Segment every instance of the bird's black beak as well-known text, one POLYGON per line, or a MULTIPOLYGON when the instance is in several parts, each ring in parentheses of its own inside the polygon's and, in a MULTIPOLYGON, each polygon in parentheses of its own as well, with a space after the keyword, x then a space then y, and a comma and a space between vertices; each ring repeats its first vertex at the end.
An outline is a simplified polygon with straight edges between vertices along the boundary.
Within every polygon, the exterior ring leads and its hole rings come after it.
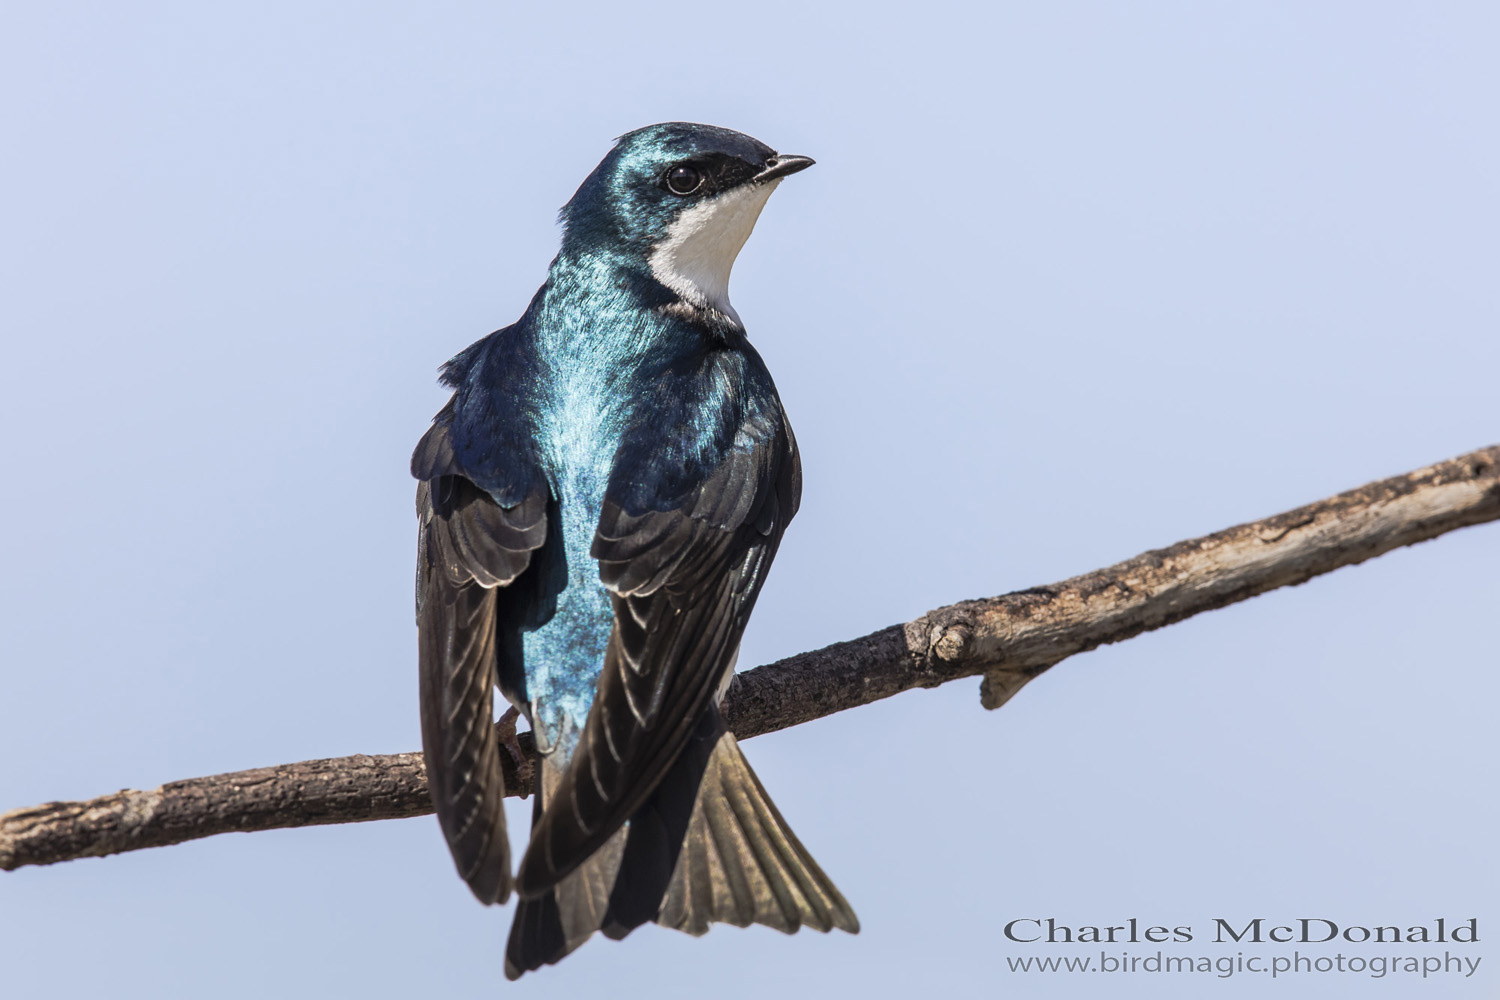
POLYGON ((813 165, 815 161, 811 157, 785 154, 777 154, 767 159, 763 170, 751 178, 753 182, 764 182, 781 178, 802 170, 813 165))

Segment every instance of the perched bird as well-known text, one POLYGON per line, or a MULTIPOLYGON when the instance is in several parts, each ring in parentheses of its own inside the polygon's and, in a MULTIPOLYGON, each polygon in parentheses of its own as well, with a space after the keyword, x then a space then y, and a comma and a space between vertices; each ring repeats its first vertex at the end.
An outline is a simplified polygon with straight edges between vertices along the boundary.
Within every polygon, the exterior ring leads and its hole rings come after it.
POLYGON ((481 902, 504 902, 514 886, 520 898, 505 957, 508 978, 556 962, 599 930, 617 939, 649 920, 698 935, 714 922, 858 931, 852 909, 782 819, 727 730, 718 708, 732 675, 742 633, 800 494, 800 458, 777 392, 726 293, 731 268, 767 199, 783 178, 813 164, 721 127, 667 122, 623 135, 562 210, 562 247, 521 319, 470 346, 444 366, 441 380, 455 390, 412 455, 420 527, 417 584, 423 745, 433 802, 457 868, 481 902), (492 705, 496 687, 532 725, 539 754, 532 832, 513 882, 502 802, 504 786, 492 705))

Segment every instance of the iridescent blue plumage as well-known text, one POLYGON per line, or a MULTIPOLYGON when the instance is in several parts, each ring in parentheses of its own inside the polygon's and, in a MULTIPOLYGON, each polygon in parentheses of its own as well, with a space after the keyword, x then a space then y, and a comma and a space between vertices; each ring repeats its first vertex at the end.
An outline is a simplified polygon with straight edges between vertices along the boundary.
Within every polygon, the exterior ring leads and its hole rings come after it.
POLYGON ((717 698, 732 669, 738 641, 800 492, 795 445, 772 380, 727 299, 728 269, 779 178, 811 164, 724 129, 672 122, 624 136, 563 209, 563 248, 521 320, 463 351, 443 371, 455 393, 413 455, 422 528, 418 594, 422 660, 424 745, 435 804, 461 873, 484 902, 503 900, 511 886, 496 738, 488 723, 494 685, 530 718, 541 754, 534 832, 516 880, 522 897, 506 962, 511 976, 559 959, 598 928, 618 937, 648 919, 700 934, 712 921, 856 929, 853 913, 775 812, 717 715, 717 698))

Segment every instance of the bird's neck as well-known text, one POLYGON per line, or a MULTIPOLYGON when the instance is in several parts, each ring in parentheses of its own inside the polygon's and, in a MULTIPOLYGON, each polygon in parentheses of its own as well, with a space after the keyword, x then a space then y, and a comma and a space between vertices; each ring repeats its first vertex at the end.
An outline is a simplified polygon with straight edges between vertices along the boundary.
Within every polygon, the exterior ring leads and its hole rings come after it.
POLYGON ((705 334, 717 340, 735 342, 744 337, 744 328, 725 298, 721 308, 690 289, 687 293, 662 281, 655 255, 643 260, 639 255, 590 250, 560 254, 553 262, 539 304, 556 328, 584 323, 611 340, 630 330, 667 335, 675 331, 695 340, 705 334))

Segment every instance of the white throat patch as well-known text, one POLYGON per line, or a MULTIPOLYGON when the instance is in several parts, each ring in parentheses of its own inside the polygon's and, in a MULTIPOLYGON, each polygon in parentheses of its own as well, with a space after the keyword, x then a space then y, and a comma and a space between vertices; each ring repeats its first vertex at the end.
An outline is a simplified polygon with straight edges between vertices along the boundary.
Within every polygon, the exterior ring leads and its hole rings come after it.
POLYGON ((692 304, 710 307, 728 315, 738 323, 739 318, 728 299, 728 284, 733 264, 751 232, 769 196, 779 183, 779 179, 768 182, 742 185, 687 209, 672 223, 664 240, 656 246, 649 260, 653 276, 692 304))

